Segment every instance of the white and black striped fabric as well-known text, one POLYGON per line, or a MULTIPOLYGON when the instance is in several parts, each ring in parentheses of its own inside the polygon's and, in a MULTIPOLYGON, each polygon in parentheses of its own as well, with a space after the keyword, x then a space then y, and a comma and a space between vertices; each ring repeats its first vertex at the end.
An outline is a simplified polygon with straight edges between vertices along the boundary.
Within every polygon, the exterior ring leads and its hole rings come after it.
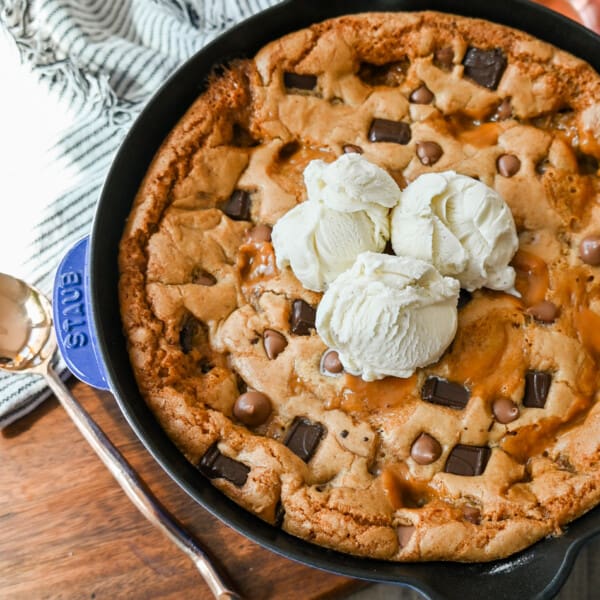
MULTIPOLYGON (((50 295, 57 266, 68 248, 89 232, 98 195, 111 160, 126 131, 149 97, 175 68, 223 31, 252 14, 276 4, 279 0, 0 0, 0 35, 8 43, 0 56, 0 61, 12 60, 19 63, 19 68, 31 70, 35 76, 40 106, 50 100, 64 109, 67 126, 59 132, 45 156, 45 165, 32 165, 32 177, 40 169, 52 170, 54 176, 64 173, 71 185, 64 192, 47 198, 41 193, 34 198, 14 197, 19 192, 11 192, 13 205, 23 216, 14 222, 14 231, 7 235, 5 226, 0 237, 0 271, 4 271, 1 257, 22 257, 17 266, 11 263, 13 273, 50 295)), ((35 377, 0 374, 0 429, 34 408, 50 394, 43 381, 35 377)), ((2 219, 13 219, 5 204, 2 219)), ((66 374, 64 365, 60 360, 57 369, 66 374)), ((0 94, 11 93, 5 89, 0 94)))

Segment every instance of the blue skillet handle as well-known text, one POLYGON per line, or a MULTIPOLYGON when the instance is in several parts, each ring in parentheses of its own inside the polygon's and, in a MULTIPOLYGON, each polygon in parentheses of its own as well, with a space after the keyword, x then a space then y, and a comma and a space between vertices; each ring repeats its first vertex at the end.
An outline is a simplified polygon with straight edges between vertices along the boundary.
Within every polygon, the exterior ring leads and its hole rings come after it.
POLYGON ((89 299, 89 280, 87 269, 88 236, 75 243, 67 253, 58 267, 55 279, 53 293, 53 318, 59 349, 69 369, 78 379, 96 388, 105 390, 109 389, 103 364, 99 359, 91 314, 89 299))

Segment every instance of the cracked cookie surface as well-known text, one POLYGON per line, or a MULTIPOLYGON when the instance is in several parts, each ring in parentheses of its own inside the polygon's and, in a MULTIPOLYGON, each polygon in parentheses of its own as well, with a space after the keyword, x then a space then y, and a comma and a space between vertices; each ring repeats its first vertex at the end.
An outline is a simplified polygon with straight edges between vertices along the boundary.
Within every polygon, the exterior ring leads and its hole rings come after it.
POLYGON ((161 146, 140 188, 120 244, 120 304, 132 364, 142 395, 171 439, 213 484, 249 511, 301 538, 351 554, 400 561, 437 560, 484 561, 506 556, 547 535, 559 534, 566 524, 600 502, 600 409, 598 404, 600 345, 600 77, 583 61, 518 31, 483 21, 432 12, 362 14, 333 19, 283 37, 262 48, 254 59, 235 61, 214 78, 161 146), (331 162, 344 152, 358 152, 388 171, 402 188, 422 173, 450 170, 477 178, 498 191, 510 206, 519 232, 519 249, 513 260, 521 299, 484 289, 460 296, 458 335, 440 360, 407 379, 388 378, 368 383, 344 373, 314 330, 314 311, 322 295, 304 289, 289 268, 277 270, 269 228, 306 197, 301 173, 313 158, 331 162))

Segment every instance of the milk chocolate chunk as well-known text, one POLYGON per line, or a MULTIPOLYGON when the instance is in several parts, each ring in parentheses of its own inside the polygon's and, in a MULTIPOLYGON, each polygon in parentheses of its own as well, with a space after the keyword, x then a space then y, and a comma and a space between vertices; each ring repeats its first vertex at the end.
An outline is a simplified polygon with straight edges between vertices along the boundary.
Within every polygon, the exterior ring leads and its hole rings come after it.
POLYGON ((325 430, 322 424, 313 422, 304 417, 296 417, 292 423, 284 442, 285 445, 305 462, 308 462, 312 457, 317 447, 325 433, 325 430))
POLYGON ((547 372, 537 371, 530 371, 526 373, 525 382, 525 390, 523 402, 523 405, 527 407, 538 408, 544 408, 551 383, 551 374, 547 372))
POLYGON ((530 307, 525 311, 532 316, 538 321, 545 323, 551 323, 555 321, 558 315, 558 307, 553 302, 547 301, 543 301, 530 307))
POLYGON ((409 98, 410 102, 417 104, 427 104, 431 103, 434 97, 433 93, 428 89, 426 85, 421 85, 410 94, 409 98))
POLYGON ((290 320, 291 332, 297 335, 310 335, 311 330, 315 327, 316 310, 304 301, 305 300, 297 299, 293 302, 290 320))
POLYGON ((343 366, 340 360, 338 352, 334 350, 329 350, 323 355, 322 362, 322 367, 325 372, 336 374, 343 372, 343 366))
POLYGON ((470 397, 470 392, 467 388, 460 384, 435 377, 429 377, 423 386, 421 394, 423 400, 436 404, 459 410, 464 409, 467 404, 470 397))
POLYGON ((463 476, 476 476, 480 475, 484 472, 491 453, 490 448, 485 446, 474 446, 458 444, 452 450, 447 460, 444 470, 445 472, 463 476))
POLYGON ((439 442, 432 436, 426 433, 421 433, 412 444, 410 452, 412 459, 420 465, 427 465, 436 461, 442 455, 442 448, 439 442))
POLYGON ((492 411, 497 421, 502 424, 506 424, 518 419, 520 412, 518 406, 511 400, 508 398, 502 397, 494 400, 492 407, 492 411))
POLYGON ((272 411, 271 403, 268 397, 263 393, 256 391, 250 391, 242 394, 238 397, 233 407, 233 413, 236 418, 243 423, 251 427, 255 427, 265 422, 268 418, 272 411))
POLYGON ((470 46, 467 51, 463 60, 464 71, 464 75, 482 86, 492 90, 496 90, 507 64, 507 59, 499 48, 488 50, 484 50, 470 46))
POLYGON ((434 165, 441 158, 443 151, 440 145, 432 141, 418 142, 416 152, 419 159, 422 164, 428 166, 434 165))
POLYGON ((289 89, 312 90, 317 86, 317 76, 310 74, 299 74, 291 72, 285 72, 283 76, 284 86, 289 89))
POLYGON ((259 224, 250 230, 248 234, 249 239, 253 242, 258 243, 267 242, 271 241, 272 228, 270 226, 263 224, 259 224))
POLYGON ((454 58, 454 50, 450 47, 446 47, 436 50, 434 56, 434 61, 439 66, 443 68, 448 69, 452 67, 454 58))
POLYGON ((250 194, 244 190, 237 189, 232 194, 223 208, 223 212, 233 220, 250 220, 250 215, 251 201, 250 194))
POLYGON ((371 124, 368 136, 369 141, 374 142, 390 142, 404 145, 408 144, 411 138, 411 130, 409 124, 401 121, 395 121, 386 119, 374 118, 371 124))
POLYGON ((207 477, 211 479, 218 478, 224 478, 239 487, 244 485, 250 472, 250 468, 244 464, 222 454, 219 450, 215 442, 203 456, 197 466, 200 471, 207 477))
POLYGON ((521 162, 519 158, 513 155, 507 154, 503 154, 498 158, 497 163, 497 169, 500 174, 504 177, 509 178, 513 176, 520 170, 521 162))
POLYGON ((407 546, 415 531, 415 527, 412 525, 399 525, 397 528, 397 532, 398 542, 401 548, 403 548, 407 546))
POLYGON ((263 342, 266 354, 270 360, 274 360, 286 347, 288 343, 285 337, 279 332, 272 329, 266 329, 263 334, 263 342))
POLYGON ((584 238, 581 242, 579 248, 579 253, 582 260, 589 265, 596 266, 600 265, 600 235, 592 235, 584 238))
POLYGON ((216 277, 207 271, 197 266, 193 271, 191 277, 192 283, 199 285, 207 286, 211 286, 216 285, 217 281, 216 277))
POLYGON ((362 154, 363 150, 360 146, 352 144, 345 144, 342 149, 344 153, 353 153, 362 154))

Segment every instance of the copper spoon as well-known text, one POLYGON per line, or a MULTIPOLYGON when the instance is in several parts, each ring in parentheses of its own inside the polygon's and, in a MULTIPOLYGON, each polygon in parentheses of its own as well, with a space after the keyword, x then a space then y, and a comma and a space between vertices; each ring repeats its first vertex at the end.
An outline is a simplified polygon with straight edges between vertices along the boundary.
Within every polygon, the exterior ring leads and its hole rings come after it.
POLYGON ((169 538, 193 561, 216 598, 220 600, 242 600, 240 596, 228 585, 212 563, 207 553, 183 526, 174 519, 154 496, 136 472, 73 396, 51 366, 51 361, 57 349, 57 344, 52 321, 51 302, 38 290, 19 279, 0 273, 0 369, 14 373, 35 373, 43 376, 71 419, 140 512, 169 538))

